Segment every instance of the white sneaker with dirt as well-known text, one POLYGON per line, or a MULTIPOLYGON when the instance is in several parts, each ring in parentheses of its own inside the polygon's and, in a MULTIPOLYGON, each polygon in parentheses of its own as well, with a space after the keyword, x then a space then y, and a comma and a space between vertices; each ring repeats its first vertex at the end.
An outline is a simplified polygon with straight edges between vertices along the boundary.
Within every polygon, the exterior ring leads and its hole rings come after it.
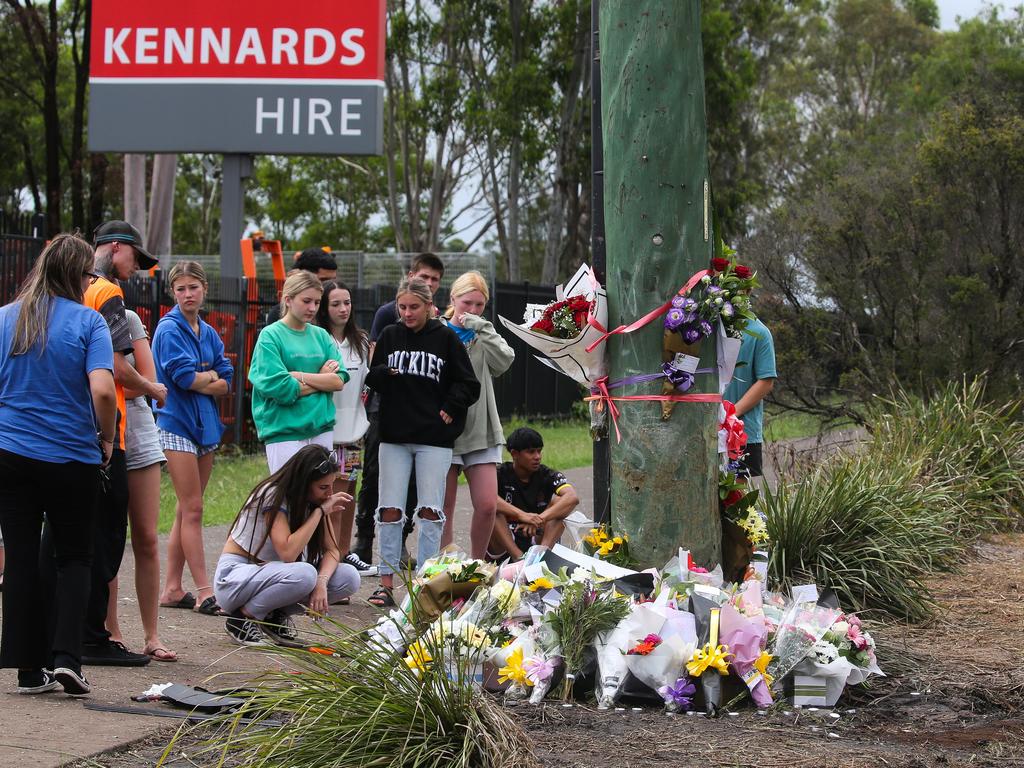
POLYGON ((227 632, 234 642, 246 646, 257 646, 266 644, 264 634, 256 622, 239 613, 232 615, 226 619, 225 627, 227 632))
POLYGON ((350 551, 342 561, 353 566, 359 573, 360 577, 370 577, 378 575, 378 567, 364 561, 354 552, 350 551))
POLYGON ((59 682, 49 670, 41 670, 30 677, 35 679, 27 680, 22 685, 22 676, 19 672, 19 684, 17 688, 17 693, 23 695, 31 695, 44 693, 55 690, 61 686, 59 682))
POLYGON ((298 633, 291 616, 282 610, 278 609, 268 614, 260 626, 264 635, 277 645, 287 647, 298 648, 305 647, 306 643, 301 642, 298 633))

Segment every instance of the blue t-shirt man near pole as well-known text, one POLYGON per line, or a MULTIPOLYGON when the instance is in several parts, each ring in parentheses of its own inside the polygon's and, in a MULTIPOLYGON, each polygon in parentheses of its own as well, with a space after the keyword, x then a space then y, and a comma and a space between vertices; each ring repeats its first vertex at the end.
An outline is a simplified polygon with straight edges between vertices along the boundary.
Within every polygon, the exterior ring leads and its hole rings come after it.
POLYGON ((737 417, 743 421, 748 440, 746 448, 747 454, 740 462, 739 475, 753 478, 762 476, 763 412, 763 400, 772 390, 777 377, 774 344, 771 332, 759 319, 755 318, 748 323, 742 339, 736 367, 733 377, 724 394, 724 399, 734 403, 737 417))

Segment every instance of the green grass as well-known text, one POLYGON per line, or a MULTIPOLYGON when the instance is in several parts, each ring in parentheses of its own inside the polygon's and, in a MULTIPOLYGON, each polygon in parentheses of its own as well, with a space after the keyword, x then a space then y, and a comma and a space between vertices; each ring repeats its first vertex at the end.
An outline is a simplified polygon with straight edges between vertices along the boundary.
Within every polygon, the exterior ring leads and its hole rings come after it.
MULTIPOLYGON (((230 523, 236 515, 247 494, 267 473, 266 457, 262 453, 246 456, 234 455, 217 456, 204 499, 204 525, 216 525, 230 523)), ((158 531, 165 534, 169 531, 173 522, 176 499, 169 475, 165 467, 161 479, 161 506, 158 531)))
POLYGON ((852 422, 829 423, 819 416, 786 409, 772 405, 768 405, 765 410, 764 419, 764 441, 771 442, 817 436, 823 432, 827 432, 852 426, 852 422))
MULTIPOLYGON (((249 492, 267 473, 266 457, 261 453, 250 455, 218 455, 204 499, 204 524, 208 526, 226 524, 233 520, 249 492)), ((530 422, 516 419, 504 424, 506 435, 519 426, 530 426, 539 431, 545 440, 543 462, 549 466, 562 470, 590 465, 592 458, 592 444, 587 423, 582 421, 530 422)), ((161 506, 159 529, 161 533, 169 532, 174 518, 175 496, 169 475, 165 468, 161 480, 161 506)))

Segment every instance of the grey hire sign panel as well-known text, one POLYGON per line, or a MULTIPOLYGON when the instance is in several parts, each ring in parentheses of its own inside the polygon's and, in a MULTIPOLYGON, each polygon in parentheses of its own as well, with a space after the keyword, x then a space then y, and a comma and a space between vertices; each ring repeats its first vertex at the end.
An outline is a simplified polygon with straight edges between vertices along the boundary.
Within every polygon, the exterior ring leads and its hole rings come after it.
POLYGON ((143 81, 93 79, 90 84, 89 150, 99 152, 200 152, 269 154, 380 155, 383 150, 383 86, 377 83, 281 81, 263 82, 222 80, 215 82, 162 82, 156 79, 143 81))

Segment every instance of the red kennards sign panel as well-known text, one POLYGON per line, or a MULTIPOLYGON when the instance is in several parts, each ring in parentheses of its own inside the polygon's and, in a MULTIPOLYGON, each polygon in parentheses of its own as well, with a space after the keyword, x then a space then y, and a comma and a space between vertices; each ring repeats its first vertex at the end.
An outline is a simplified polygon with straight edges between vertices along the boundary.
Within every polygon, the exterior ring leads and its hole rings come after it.
POLYGON ((148 0, 95 1, 93 7, 91 78, 287 78, 383 80, 384 52, 384 0, 346 0, 322 2, 269 0, 177 0, 171 3, 148 0))

